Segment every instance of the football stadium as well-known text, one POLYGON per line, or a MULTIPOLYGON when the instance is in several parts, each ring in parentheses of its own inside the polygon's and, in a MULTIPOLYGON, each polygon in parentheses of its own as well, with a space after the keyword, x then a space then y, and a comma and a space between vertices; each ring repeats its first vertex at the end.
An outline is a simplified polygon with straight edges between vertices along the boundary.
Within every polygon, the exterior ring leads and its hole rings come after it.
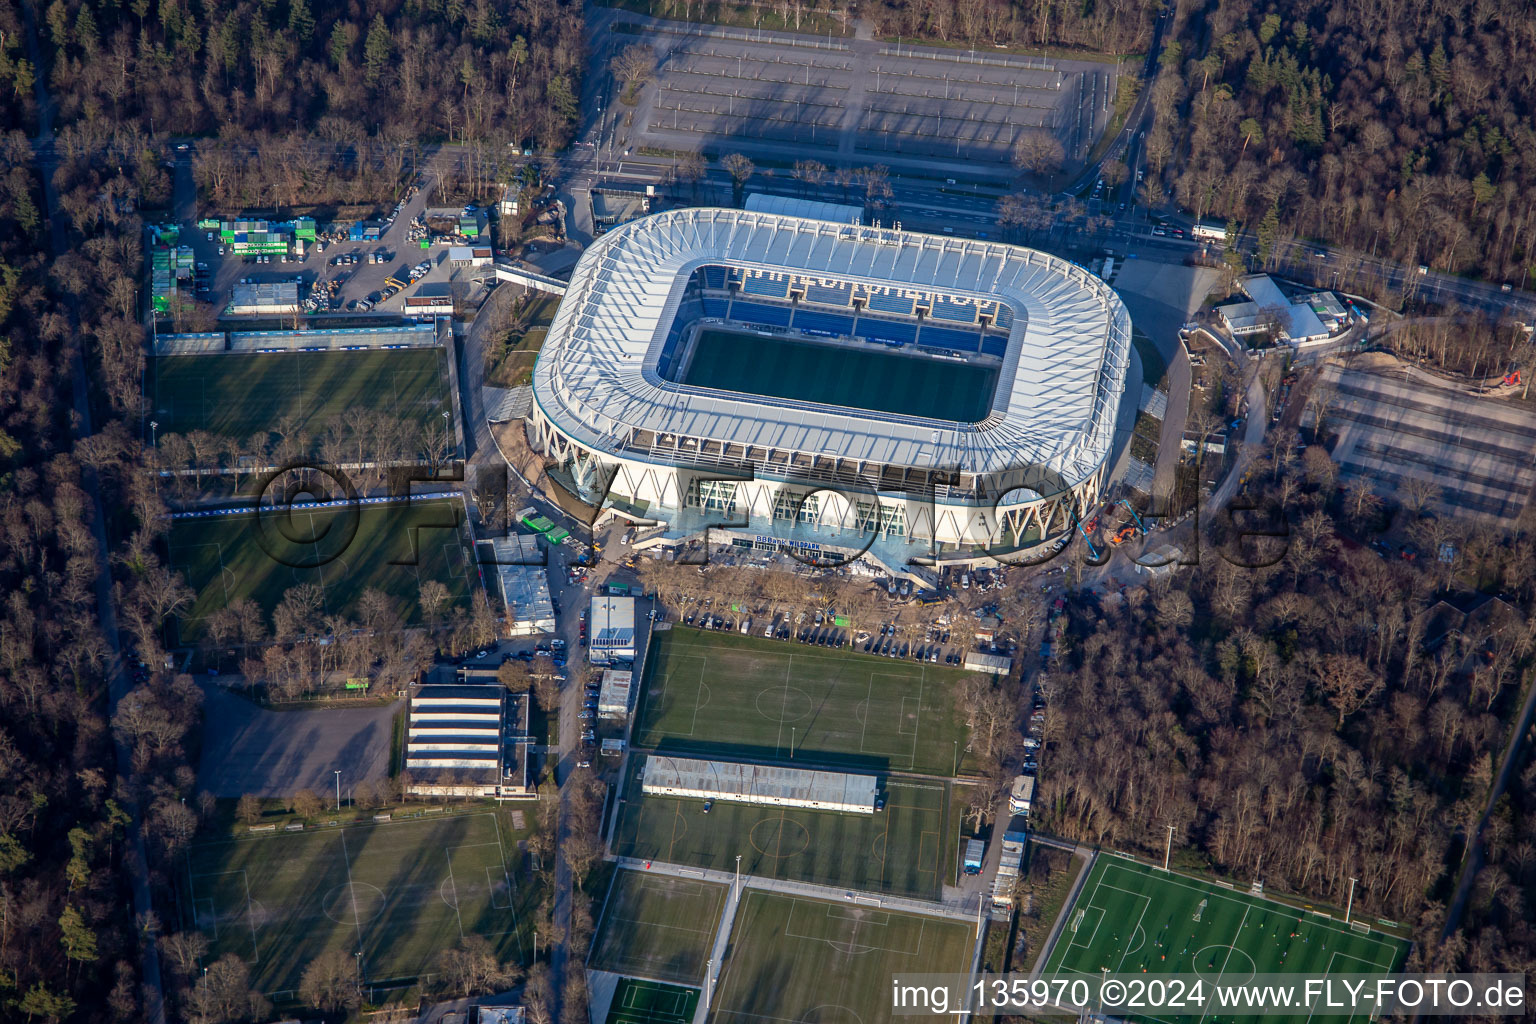
POLYGON ((585 500, 664 522, 676 537, 712 526, 751 530, 803 550, 812 539, 823 553, 860 552, 875 542, 941 552, 1017 549, 1062 538, 1102 490, 1130 354, 1130 316, 1108 286, 1081 267, 1048 254, 1012 245, 754 210, 694 208, 658 213, 623 225, 600 237, 580 258, 535 369, 529 440, 555 463, 553 475, 585 500))

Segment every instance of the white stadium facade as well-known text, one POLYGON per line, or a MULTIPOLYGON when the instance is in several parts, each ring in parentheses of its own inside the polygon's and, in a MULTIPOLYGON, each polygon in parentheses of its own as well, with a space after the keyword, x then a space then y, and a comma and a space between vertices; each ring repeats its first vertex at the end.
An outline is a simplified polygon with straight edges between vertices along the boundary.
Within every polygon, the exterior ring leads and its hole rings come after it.
POLYGON ((875 540, 938 556, 1015 550, 1066 538, 1078 515, 1101 498, 1130 351, 1130 318, 1114 291, 1087 270, 1049 254, 1013 245, 749 210, 694 208, 660 213, 621 225, 593 242, 576 266, 535 368, 529 439, 582 498, 666 525, 679 536, 722 525, 786 539, 821 538, 848 550, 875 540))

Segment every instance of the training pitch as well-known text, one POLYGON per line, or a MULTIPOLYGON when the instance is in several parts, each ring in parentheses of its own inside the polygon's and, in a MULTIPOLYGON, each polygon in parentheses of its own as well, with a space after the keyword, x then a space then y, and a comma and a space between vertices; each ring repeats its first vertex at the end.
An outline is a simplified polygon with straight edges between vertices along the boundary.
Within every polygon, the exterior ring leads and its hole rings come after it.
POLYGON ((450 410, 444 350, 438 348, 392 350, 243 353, 162 356, 150 359, 147 371, 152 410, 160 435, 201 430, 242 440, 277 429, 285 421, 292 426, 287 432, 320 436, 331 421, 363 409, 377 410, 411 423, 426 424, 450 410))
POLYGON ((956 863, 959 821, 946 783, 915 779, 885 779, 881 786, 887 801, 884 811, 866 814, 759 805, 716 800, 706 815, 702 800, 641 794, 641 758, 629 761, 632 773, 613 843, 615 853, 624 856, 734 872, 736 855, 741 855, 741 873, 808 882, 843 888, 937 899, 944 883, 952 880, 956 863))
POLYGON ((701 984, 727 887, 714 883, 621 869, 616 873, 588 964, 591 968, 618 974, 693 985, 701 984))
POLYGON ((699 989, 634 979, 624 979, 617 985, 605 1024, 688 1024, 694 1019, 699 997, 699 989))
POLYGON ((168 541, 170 567, 181 572, 197 596, 180 618, 182 640, 201 637, 206 616, 245 596, 269 613, 293 586, 307 582, 319 586, 323 601, 316 627, 324 616, 354 613, 356 600, 367 588, 376 588, 395 600, 397 611, 406 623, 420 621, 419 589, 425 581, 436 579, 446 586, 449 598, 441 615, 467 607, 477 570, 468 554, 461 506, 457 501, 420 499, 406 503, 349 505, 338 508, 266 509, 258 515, 253 513, 174 520, 168 541))
POLYGON ((683 628, 656 635, 654 656, 633 738, 634 747, 707 757, 804 761, 807 765, 870 771, 897 770, 952 776, 963 761, 969 737, 952 698, 962 672, 930 665, 726 633, 710 633, 683 628))
POLYGON ((1075 904, 1066 911, 1067 923, 1046 959, 1046 973, 1101 975, 1101 971, 1196 976, 1208 982, 1239 984, 1259 973, 1327 974, 1389 972, 1407 955, 1405 942, 1372 929, 1368 933, 1315 913, 1108 854, 1101 853, 1075 904))
POLYGON ((714 994, 713 1020, 719 1024, 769 1024, 780 1021, 819 1021, 831 1024, 880 1024, 891 1019, 891 978, 899 972, 966 973, 971 963, 975 934, 973 925, 956 920, 895 913, 852 903, 833 903, 749 889, 738 908, 730 948, 714 994))
POLYGON ((306 964, 326 950, 360 951, 365 985, 410 980, 434 971, 437 955, 471 934, 485 938, 502 959, 523 961, 536 894, 512 886, 513 862, 494 813, 481 813, 252 837, 197 845, 188 852, 183 886, 193 925, 209 939, 208 962, 232 952, 250 964, 253 988, 269 995, 296 991, 306 964))

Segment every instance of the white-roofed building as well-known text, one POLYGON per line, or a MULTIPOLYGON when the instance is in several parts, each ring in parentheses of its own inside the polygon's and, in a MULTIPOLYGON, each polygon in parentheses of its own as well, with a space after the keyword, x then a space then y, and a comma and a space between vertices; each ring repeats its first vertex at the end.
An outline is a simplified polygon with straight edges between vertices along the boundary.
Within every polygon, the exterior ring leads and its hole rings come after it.
MULTIPOLYGON (((508 743, 507 735, 509 695, 503 686, 492 684, 422 685, 409 702, 404 770, 407 793, 423 796, 470 796, 519 797, 528 795, 527 743, 508 743)), ((527 695, 519 695, 512 699, 511 717, 522 719, 521 730, 526 731, 527 695)))
POLYGON ((597 712, 601 718, 620 719, 627 718, 632 708, 633 692, 633 671, 608 669, 602 673, 597 712))
POLYGON ((499 591, 503 599, 509 636, 520 636, 556 632, 556 622, 548 584, 544 553, 534 535, 513 534, 480 543, 490 547, 499 591))
POLYGON ((973 651, 966 653, 963 666, 967 671, 982 672, 1005 677, 1012 669, 1012 659, 1006 656, 973 651))
POLYGON ((857 813, 874 813, 878 787, 876 776, 697 759, 651 754, 646 758, 642 779, 642 791, 646 794, 780 806, 790 806, 857 813))
POLYGON ((755 193, 745 197, 745 210, 784 216, 823 220, 836 223, 856 225, 862 223, 863 208, 855 205, 834 203, 763 193, 755 193))
MULTIPOLYGON (((1100 497, 1129 359, 1130 318, 1112 290, 1086 270, 1050 254, 995 242, 920 234, 768 212, 699 208, 660 213, 616 227, 588 248, 577 265, 535 368, 530 438, 585 499, 631 506, 684 532, 696 532, 698 517, 744 517, 774 534, 792 525, 821 534, 879 535, 929 550, 1025 547, 1066 536, 1077 512, 1100 497), (966 413, 949 416, 680 382, 704 324, 745 323, 744 334, 835 350, 906 377, 914 394, 960 365, 983 375, 966 413)), ((756 206, 799 202, 764 196, 756 206)))
POLYGON ((1331 332, 1314 308, 1316 295, 1303 296, 1296 301, 1286 297, 1269 275, 1252 275, 1238 279, 1237 284, 1249 297, 1249 301, 1225 304, 1215 309, 1235 338, 1274 331, 1281 340, 1300 346, 1327 340, 1331 332))
POLYGON ((634 598, 599 595, 591 598, 588 626, 589 631, 588 652, 589 663, 604 666, 616 662, 633 662, 636 656, 636 640, 634 598))

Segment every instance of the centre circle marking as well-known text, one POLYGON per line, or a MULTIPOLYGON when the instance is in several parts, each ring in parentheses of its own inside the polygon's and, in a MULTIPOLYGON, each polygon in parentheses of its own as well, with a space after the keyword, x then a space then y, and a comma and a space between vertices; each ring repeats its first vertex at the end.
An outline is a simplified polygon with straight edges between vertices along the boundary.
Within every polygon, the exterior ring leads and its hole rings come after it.
POLYGON ((379 916, 384 909, 385 897, 381 889, 371 884, 354 882, 337 886, 327 892, 322 901, 322 909, 325 916, 339 924, 351 926, 365 924, 379 916))
POLYGON ((758 821, 749 832, 749 840, 756 850, 766 856, 777 859, 786 859, 799 854, 809 847, 809 834, 805 826, 796 820, 785 817, 767 817, 758 821))
POLYGON ((791 724, 807 718, 812 714, 813 706, 810 696, 802 689, 784 684, 764 688, 758 695, 755 702, 758 712, 770 721, 782 724, 791 724))

